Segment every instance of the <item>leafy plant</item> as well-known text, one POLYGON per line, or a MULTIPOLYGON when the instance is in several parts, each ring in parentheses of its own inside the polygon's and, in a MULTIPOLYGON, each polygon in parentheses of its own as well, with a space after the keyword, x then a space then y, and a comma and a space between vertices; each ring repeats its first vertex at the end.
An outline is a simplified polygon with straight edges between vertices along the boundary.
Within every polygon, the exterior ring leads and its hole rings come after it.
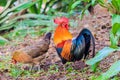
MULTIPOLYGON (((17 6, 10 8, 12 9, 7 8, 4 12, 4 9, 0 16, 0 21, 1 19, 0 23, 1 27, 0 26, 0 30, 4 30, 9 29, 12 27, 10 26, 17 22, 17 20, 21 17, 15 17, 17 18, 13 17, 22 10, 24 10, 28 8, 38 2, 38 0, 34 2, 31 1, 25 2, 17 6), (13 16, 12 19, 11 21, 11 16, 9 16, 9 12, 10 14, 11 12, 15 12, 11 15, 13 16), (6 25, 6 23, 7 23, 7 24, 6 25)), ((11 2, 8 1, 8 4, 9 6, 11 2)), ((7 6, 7 5, 6 4, 6 6, 7 6)))
POLYGON ((80 17, 82 19, 85 13, 88 11, 93 14, 93 7, 97 4, 97 0, 78 0, 74 2, 71 7, 71 12, 74 12, 74 9, 79 6, 79 9, 78 9, 81 14, 80 17))
POLYGON ((102 74, 97 78, 95 79, 98 80, 105 80, 109 79, 109 78, 114 76, 120 72, 120 65, 119 67, 120 63, 120 60, 116 61, 108 70, 108 71, 102 74))
POLYGON ((106 0, 108 1, 102 0, 98 0, 98 2, 101 6, 106 8, 113 14, 120 14, 120 1, 118 0, 106 0))
POLYGON ((0 36, 0 46, 2 45, 6 45, 4 44, 8 43, 8 40, 0 36))
MULTIPOLYGON (((53 16, 49 16, 42 14, 32 14, 28 13, 28 12, 24 14, 25 13, 21 14, 21 12, 23 12, 30 8, 31 7, 35 6, 33 5, 37 5, 39 7, 40 9, 40 6, 41 5, 43 4, 40 1, 42 0, 37 0, 35 1, 29 0, 25 2, 23 2, 15 6, 11 6, 12 3, 13 5, 13 0, 9 0, 6 4, 6 5, 3 10, 0 14, 0 32, 7 31, 12 30, 10 29, 15 29, 14 32, 11 33, 10 31, 10 35, 12 35, 12 37, 10 37, 10 38, 21 35, 24 37, 28 34, 34 35, 33 34, 35 33, 36 35, 36 32, 32 30, 30 34, 29 28, 30 30, 30 27, 39 26, 48 26, 43 29, 47 29, 45 30, 41 29, 40 32, 41 33, 52 30, 54 28, 47 28, 49 25, 49 27, 54 26, 54 24, 52 20, 53 16), (36 4, 40 4, 38 5, 36 4), (24 27, 21 27, 22 26, 24 27)), ((14 0, 15 3, 16 0, 14 0)))
MULTIPOLYGON (((119 48, 118 44, 120 40, 120 11, 119 13, 120 9, 120 1, 118 0, 110 0, 106 2, 103 0, 98 0, 98 3, 102 6, 108 9, 112 14, 112 28, 110 32, 110 40, 111 44, 110 47, 105 47, 97 53, 95 57, 85 62, 87 63, 87 64, 92 66, 93 71, 95 71, 97 67, 97 66, 101 60, 102 60, 109 55, 115 51, 120 51, 120 46, 119 48)), ((120 71, 120 66, 119 68, 120 62, 119 60, 114 63, 113 64, 106 72, 102 74, 96 79, 94 80, 104 80, 109 79, 109 78, 114 76, 118 74, 120 71)))
POLYGON ((112 17, 112 28, 110 36, 111 46, 112 47, 117 47, 120 37, 120 24, 119 19, 120 21, 120 15, 117 15, 113 14, 112 17))

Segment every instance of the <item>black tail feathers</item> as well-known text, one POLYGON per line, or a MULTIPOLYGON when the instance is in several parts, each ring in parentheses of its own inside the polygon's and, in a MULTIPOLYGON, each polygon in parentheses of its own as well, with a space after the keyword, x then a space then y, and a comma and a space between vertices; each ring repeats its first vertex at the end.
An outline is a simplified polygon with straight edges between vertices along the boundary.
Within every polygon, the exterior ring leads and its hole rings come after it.
POLYGON ((88 53, 85 53, 85 58, 89 53, 90 44, 92 41, 93 53, 93 58, 95 55, 95 41, 93 36, 90 30, 89 30, 85 28, 83 29, 82 30, 79 35, 79 36, 82 35, 84 36, 86 45, 86 50, 84 51, 88 53))

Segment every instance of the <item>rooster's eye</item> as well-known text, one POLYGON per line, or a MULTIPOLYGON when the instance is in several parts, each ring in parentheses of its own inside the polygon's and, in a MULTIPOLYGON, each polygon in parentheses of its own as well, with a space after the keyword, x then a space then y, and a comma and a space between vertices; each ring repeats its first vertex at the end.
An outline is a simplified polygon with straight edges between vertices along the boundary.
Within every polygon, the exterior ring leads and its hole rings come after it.
POLYGON ((69 29, 69 25, 65 23, 62 23, 62 27, 67 28, 65 29, 69 29))

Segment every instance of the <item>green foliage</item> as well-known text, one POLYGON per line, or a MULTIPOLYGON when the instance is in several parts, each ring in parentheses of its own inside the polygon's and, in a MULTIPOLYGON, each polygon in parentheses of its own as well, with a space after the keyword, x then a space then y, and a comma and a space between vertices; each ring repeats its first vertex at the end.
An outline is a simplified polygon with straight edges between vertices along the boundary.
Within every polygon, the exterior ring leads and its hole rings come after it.
POLYGON ((119 23, 115 23, 112 27, 112 29, 110 33, 110 35, 111 47, 117 48, 118 43, 120 39, 120 24, 119 23))
POLYGON ((106 2, 103 0, 98 0, 98 2, 101 6, 106 8, 113 14, 120 14, 120 1, 118 0, 109 0, 106 2))
POLYGON ((43 1, 44 0, 37 0, 39 1, 28 9, 30 13, 40 14, 41 12, 43 1))
POLYGON ((71 9, 73 9, 79 5, 82 1, 83 0, 79 0, 75 2, 74 2, 71 7, 71 9))
POLYGON ((109 47, 105 47, 97 53, 95 57, 87 61, 86 60, 86 64, 90 65, 94 65, 96 63, 100 61, 106 57, 111 53, 117 50, 118 49, 114 49, 109 47))
POLYGON ((120 32, 119 34, 120 28, 120 23, 115 23, 114 25, 113 23, 112 29, 112 33, 117 36, 120 36, 120 32))
MULTIPOLYGON (((33 2, 31 1, 27 1, 29 2, 25 2, 17 6, 13 7, 10 9, 8 9, 1 14, 0 17, 0 23, 1 27, 0 25, 0 31, 3 30, 10 29, 12 25, 16 22, 17 22, 17 18, 20 18, 18 17, 11 20, 11 16, 8 15, 9 13, 14 12, 16 12, 12 15, 14 15, 22 10, 23 10, 35 4, 36 2, 37 4, 37 1, 33 2), (6 23, 7 21, 7 25, 6 23)), ((9 4, 10 6, 10 3, 9 4)))
POLYGON ((0 46, 2 45, 6 45, 4 44, 8 43, 8 40, 0 36, 0 46))
MULTIPOLYGON (((14 12, 20 12, 20 11, 28 8, 36 3, 37 3, 37 1, 33 2, 31 1, 27 1, 29 2, 25 2, 21 4, 17 5, 19 6, 12 7, 10 10, 9 8, 0 15, 0 19, 1 19, 7 15, 9 14, 7 13, 14 12)), ((10 3, 9 4, 10 6, 10 3)))
POLYGON ((10 71, 10 75, 15 78, 17 78, 22 72, 22 70, 16 66, 13 66, 10 71))
POLYGON ((44 14, 52 15, 59 11, 60 12, 64 12, 69 14, 70 13, 76 11, 80 11, 82 6, 84 5, 79 2, 80 0, 79 1, 77 0, 78 1, 74 0, 46 0, 42 1, 44 0, 38 0, 40 1, 29 8, 29 12, 37 14, 41 13, 44 14), (42 5, 45 5, 45 7, 42 7, 42 5), (74 3, 75 2, 75 5, 74 3))
POLYGON ((13 4, 16 0, 0 0, 0 6, 6 6, 7 2, 11 1, 10 2, 12 3, 9 4, 13 4))
POLYGON ((120 65, 119 67, 120 63, 120 60, 116 61, 108 70, 108 71, 102 74, 97 78, 95 79, 98 80, 108 80, 109 78, 114 76, 120 72, 120 65))
POLYGON ((116 23, 120 23, 120 15, 114 14, 112 14, 112 25, 116 23))
POLYGON ((118 40, 119 40, 117 36, 112 33, 112 31, 110 31, 110 37, 111 47, 113 48, 117 48, 118 40))
MULTIPOLYGON (((98 3, 97 0, 82 0, 85 4, 86 2, 86 4, 83 8, 81 12, 80 18, 82 19, 87 10, 91 13, 92 11, 93 10, 89 8, 93 7, 98 3)), ((80 1, 81 1, 81 0, 80 0, 80 1)))
MULTIPOLYGON (((96 62, 95 64, 91 65, 91 70, 94 72, 96 72, 98 68, 97 68, 100 62, 100 61, 96 62)), ((89 63, 89 62, 88 61, 88 63, 89 63)))
POLYGON ((2 61, 0 63, 0 71, 4 71, 6 69, 10 69, 11 65, 12 64, 8 64, 10 61, 11 57, 9 56, 8 56, 2 55, 4 56, 0 56, 0 58, 2 61))
POLYGON ((0 0, 0 6, 5 6, 7 2, 7 0, 0 0))
MULTIPOLYGON (((22 26, 27 27, 20 30, 17 29, 17 30, 14 30, 16 31, 12 33, 13 36, 17 36, 21 35, 25 37, 27 34, 29 34, 30 31, 28 32, 29 28, 29 27, 40 26, 54 26, 54 22, 53 24, 52 19, 54 17, 45 15, 40 14, 42 15, 32 14, 24 14, 20 16, 15 17, 17 16, 14 15, 18 15, 19 12, 26 9, 35 4, 39 1, 40 0, 38 0, 34 2, 31 1, 31 0, 27 2, 25 2, 23 3, 11 8, 11 9, 7 7, 6 8, 5 12, 4 9, 0 16, 0 21, 1 19, 0 23, 1 27, 0 25, 0 32, 4 30, 8 30, 12 28, 16 29, 16 28, 18 28, 22 26), (9 15, 9 13, 12 13, 12 15, 9 15), (26 29, 27 31, 27 32, 25 31, 26 29), (12 16, 14 17, 11 17, 12 16)), ((11 2, 9 1, 7 6, 9 6, 11 2)), ((51 31, 49 30, 47 29, 47 31, 51 31)), ((43 32, 45 32, 44 30, 43 32)))
POLYGON ((120 15, 117 15, 113 14, 112 17, 112 28, 110 34, 111 47, 117 47, 118 43, 120 39, 120 24, 119 19, 120 21, 120 15))
POLYGON ((97 53, 95 57, 87 61, 86 60, 86 64, 87 64, 92 66, 92 70, 95 71, 97 67, 97 66, 101 60, 102 60, 108 56, 113 52, 116 51, 120 51, 120 48, 115 49, 110 47, 105 47, 97 53))

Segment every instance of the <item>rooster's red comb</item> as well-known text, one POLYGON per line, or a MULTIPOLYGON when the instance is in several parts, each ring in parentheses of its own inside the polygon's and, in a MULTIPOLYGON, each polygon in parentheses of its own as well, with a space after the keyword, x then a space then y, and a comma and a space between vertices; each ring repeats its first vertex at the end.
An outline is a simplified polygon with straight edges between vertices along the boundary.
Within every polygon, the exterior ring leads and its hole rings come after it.
POLYGON ((69 19, 65 17, 59 17, 61 18, 56 18, 54 19, 54 23, 58 24, 67 23, 68 25, 69 19))

